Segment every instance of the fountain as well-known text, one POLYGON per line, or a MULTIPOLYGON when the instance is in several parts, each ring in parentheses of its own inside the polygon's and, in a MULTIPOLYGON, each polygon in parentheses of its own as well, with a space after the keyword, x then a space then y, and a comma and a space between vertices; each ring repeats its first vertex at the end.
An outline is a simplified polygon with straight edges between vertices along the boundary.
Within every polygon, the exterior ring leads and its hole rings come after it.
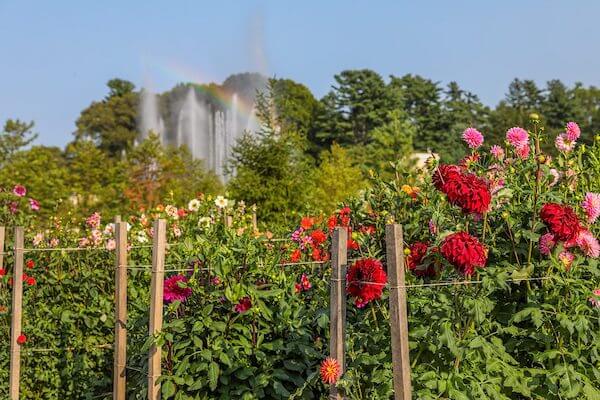
MULTIPOLYGON (((232 148, 245 131, 255 132, 259 129, 253 105, 246 108, 252 110, 244 115, 239 108, 254 102, 254 98, 249 99, 247 94, 240 99, 240 95, 233 90, 227 93, 224 89, 211 97, 195 86, 190 85, 184 88, 178 88, 172 92, 170 116, 163 116, 160 110, 158 96, 145 89, 141 90, 140 116, 139 127, 141 140, 145 139, 151 131, 159 136, 161 143, 177 146, 186 146, 194 158, 204 160, 206 168, 213 170, 225 182, 228 178, 224 170, 225 165, 231 155, 232 148), (164 120, 170 121, 169 128, 165 128, 164 120)), ((242 92, 248 92, 251 88, 241 87, 242 92)))

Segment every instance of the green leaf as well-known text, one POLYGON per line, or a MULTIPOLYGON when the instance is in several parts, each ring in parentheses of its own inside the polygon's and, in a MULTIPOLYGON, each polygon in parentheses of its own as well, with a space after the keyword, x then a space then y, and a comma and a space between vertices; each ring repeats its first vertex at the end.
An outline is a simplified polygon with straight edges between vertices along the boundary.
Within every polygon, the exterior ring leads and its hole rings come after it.
POLYGON ((215 390, 217 386, 220 369, 218 364, 214 362, 211 362, 209 366, 208 372, 209 384, 210 390, 213 391, 215 390))

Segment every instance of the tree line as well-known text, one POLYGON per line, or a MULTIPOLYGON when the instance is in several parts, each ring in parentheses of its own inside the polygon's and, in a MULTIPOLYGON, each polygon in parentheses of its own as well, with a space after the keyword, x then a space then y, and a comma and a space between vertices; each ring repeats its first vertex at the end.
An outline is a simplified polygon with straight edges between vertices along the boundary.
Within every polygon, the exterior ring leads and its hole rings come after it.
MULTIPOLYGON (((8 188, 17 183, 27 185, 30 192, 42 201, 42 216, 56 215, 75 218, 96 209, 109 214, 126 214, 129 209, 150 208, 160 203, 182 203, 201 193, 223 193, 258 205, 262 221, 284 223, 294 218, 297 213, 329 211, 340 201, 366 187, 370 175, 377 174, 390 178, 410 164, 407 156, 414 152, 437 152, 444 161, 455 161, 465 150, 459 134, 471 125, 485 134, 487 144, 503 144, 505 130, 516 125, 527 125, 530 113, 537 113, 550 136, 563 130, 565 121, 576 120, 582 128, 582 143, 589 143, 600 130, 600 89, 578 83, 568 86, 558 80, 550 80, 542 88, 532 80, 513 79, 505 96, 495 107, 485 106, 475 94, 462 88, 454 81, 446 85, 417 75, 391 76, 386 79, 372 70, 345 70, 336 76, 330 91, 319 100, 305 85, 289 79, 268 78, 266 88, 258 93, 256 108, 261 124, 260 132, 243 137, 237 144, 227 167, 232 176, 226 186, 198 160, 194 160, 186 148, 163 147, 155 136, 135 146, 140 93, 131 82, 119 79, 108 81, 108 94, 86 107, 77 119, 72 141, 63 148, 32 145, 35 135, 33 122, 7 120, 0 136, 0 186, 8 188)), ((227 79, 232 82, 244 79, 246 74, 238 74, 227 79)), ((543 143, 545 150, 552 154, 553 143, 543 143)))

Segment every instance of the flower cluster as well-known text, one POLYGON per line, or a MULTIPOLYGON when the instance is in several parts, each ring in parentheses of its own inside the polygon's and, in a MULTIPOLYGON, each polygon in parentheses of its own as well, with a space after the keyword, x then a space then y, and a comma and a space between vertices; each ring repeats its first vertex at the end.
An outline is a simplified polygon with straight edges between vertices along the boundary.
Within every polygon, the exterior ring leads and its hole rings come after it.
POLYGON ((463 169, 459 166, 442 164, 434 171, 432 179, 436 188, 446 194, 447 198, 450 203, 459 207, 467 214, 483 214, 489 210, 491 199, 491 193, 486 181, 471 173, 465 173, 463 169))
POLYGON ((326 244, 328 236, 323 230, 315 226, 316 222, 314 218, 310 217, 304 217, 301 221, 300 227, 293 232, 291 236, 292 241, 297 243, 298 247, 292 251, 290 258, 290 262, 298 262, 302 257, 303 251, 308 253, 313 261, 327 261, 329 258, 329 253, 326 244))
POLYGON ((40 210, 41 206, 39 201, 33 198, 24 199, 27 194, 27 190, 25 186, 18 184, 13 187, 11 194, 16 197, 13 197, 8 201, 7 206, 8 209, 11 214, 17 214, 20 209, 20 202, 26 200, 26 204, 28 204, 30 210, 36 212, 40 210))
POLYGON ((570 152, 574 149, 577 140, 580 136, 580 129, 577 123, 573 122, 568 122, 566 125, 565 132, 558 135, 555 139, 555 147, 560 151, 564 153, 570 152))
POLYGON ((477 267, 481 268, 485 267, 487 260, 487 249, 479 241, 476 237, 472 236, 466 232, 461 231, 449 235, 445 237, 440 247, 440 252, 445 259, 456 268, 458 272, 466 276, 471 276, 477 267))
POLYGON ((312 285, 308 277, 304 272, 301 276, 300 281, 299 283, 295 283, 295 292, 297 293, 301 293, 301 292, 310 290, 312 287, 312 285))
POLYGON ((234 307, 234 311, 240 314, 244 313, 251 309, 252 305, 252 302, 249 296, 244 296, 246 297, 241 298, 238 302, 234 307))
MULTIPOLYGON (((539 243, 540 254, 549 255, 558 242, 563 242, 564 250, 559 254, 559 258, 568 270, 574 259, 573 255, 568 249, 577 246, 586 256, 594 258, 600 256, 600 244, 590 231, 583 226, 574 210, 570 206, 554 203, 545 203, 540 211, 540 218, 548 228, 549 232, 541 236, 539 243)), ((586 209, 589 221, 590 214, 586 209)))
POLYGON ((368 258, 358 260, 348 269, 346 278, 347 284, 347 291, 349 295, 355 298, 355 306, 362 308, 372 301, 380 299, 382 294, 383 289, 387 281, 387 276, 380 261, 372 258, 368 258))

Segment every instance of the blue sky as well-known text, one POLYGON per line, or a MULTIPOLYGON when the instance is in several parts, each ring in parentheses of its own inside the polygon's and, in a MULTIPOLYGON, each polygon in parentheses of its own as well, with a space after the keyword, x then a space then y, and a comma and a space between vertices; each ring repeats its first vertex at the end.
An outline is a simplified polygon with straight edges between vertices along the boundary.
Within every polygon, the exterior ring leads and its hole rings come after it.
POLYGON ((271 76, 288 77, 305 84, 318 96, 322 96, 332 84, 334 74, 344 69, 372 68, 384 76, 415 73, 446 83, 454 79, 464 88, 474 92, 487 104, 494 105, 504 96, 508 83, 515 77, 534 79, 541 84, 556 77, 570 84, 579 80, 587 85, 600 85, 600 1, 590 0, 566 1, 539 0, 467 1, 350 1, 137 1, 52 1, 0 0, 0 122, 10 117, 36 121, 40 144, 63 145, 71 139, 78 113, 92 101, 106 95, 105 82, 116 76, 163 92, 181 81, 221 81, 233 72, 258 71, 271 76))

